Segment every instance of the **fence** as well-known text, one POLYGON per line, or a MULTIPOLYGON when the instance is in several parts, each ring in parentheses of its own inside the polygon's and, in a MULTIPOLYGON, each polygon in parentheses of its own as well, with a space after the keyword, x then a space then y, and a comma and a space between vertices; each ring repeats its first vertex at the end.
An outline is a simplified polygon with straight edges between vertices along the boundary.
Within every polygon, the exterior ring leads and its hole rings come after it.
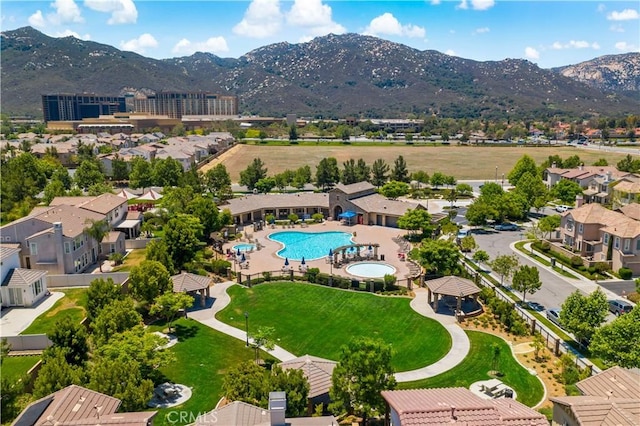
POLYGON ((523 308, 486 277, 474 269, 467 263, 468 259, 462 262, 465 270, 475 277, 475 282, 480 286, 492 288, 498 298, 512 305, 516 312, 527 324, 532 333, 537 332, 541 334, 545 341, 546 346, 557 356, 563 353, 569 353, 573 355, 577 366, 583 369, 587 369, 592 374, 596 374, 602 371, 560 337, 545 325, 540 322, 529 312, 523 308))
POLYGON ((141 249, 146 248, 146 247, 149 243, 150 242, 154 240, 156 238, 145 238, 143 239, 129 239, 125 240, 125 249, 129 250, 134 249, 141 249))
POLYGON ((12 351, 40 351, 46 349, 53 344, 45 334, 35 334, 31 335, 3 336, 2 338, 7 340, 7 342, 10 346, 12 351))
POLYGON ((129 276, 129 272, 110 272, 112 273, 90 274, 67 274, 47 275, 47 288, 74 287, 88 287, 94 279, 106 279, 110 278, 117 284, 122 284, 129 276))

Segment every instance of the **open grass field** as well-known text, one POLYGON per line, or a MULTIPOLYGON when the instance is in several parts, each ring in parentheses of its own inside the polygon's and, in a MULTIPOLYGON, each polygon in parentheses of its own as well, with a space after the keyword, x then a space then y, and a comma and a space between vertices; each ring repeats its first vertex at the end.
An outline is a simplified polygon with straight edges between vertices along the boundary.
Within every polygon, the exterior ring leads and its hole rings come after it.
POLYGON ((492 379, 487 373, 492 369, 493 345, 497 345, 501 348, 497 369, 505 375, 499 379, 515 390, 517 396, 517 400, 529 406, 534 406, 540 402, 544 395, 544 389, 538 378, 530 374, 513 356, 510 348, 504 340, 499 337, 486 333, 474 331, 466 331, 471 343, 470 352, 463 362, 451 370, 431 378, 423 380, 397 384, 400 389, 434 388, 445 387, 463 387, 467 388, 474 382, 492 379))
POLYGON ((40 360, 41 356, 11 356, 4 358, 2 365, 2 377, 7 379, 10 383, 14 383, 24 375, 40 360))
POLYGON ((21 334, 47 334, 52 330, 56 322, 66 317, 70 317, 75 323, 80 323, 85 316, 85 308, 87 301, 87 288, 76 289, 56 290, 65 293, 65 296, 56 302, 51 309, 37 317, 28 328, 24 330, 21 334))
MULTIPOLYGON (((254 360, 254 351, 250 348, 246 348, 244 342, 207 327, 194 320, 182 318, 174 322, 175 332, 179 340, 178 344, 168 349, 173 352, 176 361, 170 365, 164 366, 161 370, 169 381, 190 386, 193 391, 192 397, 182 405, 160 410, 154 421, 154 425, 176 425, 193 423, 199 413, 203 414, 213 409, 222 395, 222 388, 223 378, 227 369, 247 360, 254 360), (187 412, 193 414, 192 418, 186 418, 181 422, 175 413, 168 416, 169 412, 187 412)), ((151 331, 163 330, 165 324, 155 324, 149 327, 151 331)), ((260 358, 267 359, 268 355, 263 353, 260 358)))
POLYGON ((216 316, 220 320, 241 329, 245 328, 244 312, 249 312, 249 333, 261 326, 275 327, 275 343, 297 356, 308 354, 334 360, 339 360, 342 346, 356 336, 365 336, 378 338, 393 346, 394 353, 392 363, 396 371, 406 371, 429 365, 439 360, 451 349, 451 338, 445 328, 434 320, 421 316, 410 308, 410 298, 385 297, 299 283, 272 283, 259 285, 249 289, 238 286, 230 287, 231 304, 216 316))
POLYGON ((343 163, 351 158, 356 159, 363 158, 369 166, 377 159, 382 158, 392 166, 395 159, 401 154, 406 160, 409 172, 423 170, 430 174, 437 171, 454 176, 458 179, 493 179, 498 166, 498 177, 508 174, 519 158, 526 154, 532 157, 539 165, 551 155, 558 155, 563 158, 578 154, 585 165, 590 165, 600 158, 606 158, 610 165, 614 165, 623 158, 624 154, 578 149, 566 146, 540 147, 500 147, 464 146, 426 146, 398 144, 393 146, 370 146, 344 145, 337 143, 331 146, 323 145, 314 146, 304 145, 275 146, 271 145, 237 145, 201 169, 204 172, 219 163, 225 164, 233 182, 239 182, 240 171, 244 170, 254 158, 260 158, 265 164, 270 176, 288 169, 294 169, 308 164, 315 173, 315 167, 324 157, 335 157, 341 170, 343 163))

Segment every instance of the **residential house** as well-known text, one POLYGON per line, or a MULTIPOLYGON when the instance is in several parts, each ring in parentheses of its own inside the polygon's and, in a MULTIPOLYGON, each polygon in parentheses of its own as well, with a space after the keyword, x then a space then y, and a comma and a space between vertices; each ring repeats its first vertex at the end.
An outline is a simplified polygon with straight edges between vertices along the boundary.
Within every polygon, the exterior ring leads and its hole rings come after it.
POLYGON ((550 189, 553 186, 562 179, 568 179, 577 183, 583 188, 588 188, 591 180, 599 176, 607 176, 609 181, 613 182, 629 175, 631 173, 618 171, 614 166, 580 166, 576 168, 569 169, 565 168, 559 168, 554 164, 543 172, 543 180, 550 189))
POLYGON ((636 175, 629 175, 621 180, 612 187, 613 193, 613 202, 614 208, 634 203, 640 203, 640 176, 636 175))
POLYGON ((640 215, 634 207, 638 204, 633 205, 627 210, 631 212, 630 215, 607 209, 599 204, 594 203, 579 206, 575 209, 565 212, 561 219, 561 237, 563 245, 583 257, 595 262, 608 262, 613 270, 618 270, 623 267, 631 269, 635 275, 640 274, 640 221, 636 218, 640 215))
POLYGON ((634 426, 640 424, 640 374, 634 371, 615 366, 600 373, 578 382, 576 386, 582 395, 555 397, 549 398, 553 403, 553 420, 552 425, 573 426, 609 425, 624 426, 634 426))
POLYGON ((228 200, 228 204, 220 206, 221 209, 228 209, 231 213, 236 224, 241 224, 264 220, 267 215, 272 215, 277 219, 287 219, 290 213, 296 213, 300 218, 309 217, 316 213, 322 213, 325 217, 329 216, 329 196, 325 193, 315 193, 301 192, 293 194, 256 194, 228 200))
POLYGON ((121 232, 117 231, 109 231, 104 237, 101 243, 101 253, 108 255, 116 253, 124 254, 126 252, 125 241, 125 234, 121 232))
POLYGON ((20 268, 20 247, 16 244, 0 244, 0 300, 3 307, 30 307, 36 304, 47 295, 47 290, 46 271, 33 270, 20 268))
POLYGON ((28 405, 11 425, 14 426, 35 426, 58 425, 63 426, 68 425, 91 426, 108 425, 151 426, 157 411, 125 412, 119 411, 121 400, 77 385, 71 385, 42 398, 28 405))
POLYGON ((309 385, 308 402, 308 414, 311 415, 317 406, 321 403, 326 410, 330 401, 329 391, 332 385, 332 377, 333 371, 338 362, 313 356, 307 354, 301 357, 279 363, 278 365, 284 370, 293 369, 301 370, 309 385))
POLYGON ((418 425, 422 426, 452 424, 482 426, 548 426, 548 422, 545 416, 517 401, 510 398, 504 398, 487 400, 479 397, 466 388, 441 388, 384 391, 380 392, 388 405, 385 424, 393 426, 411 426, 418 425))

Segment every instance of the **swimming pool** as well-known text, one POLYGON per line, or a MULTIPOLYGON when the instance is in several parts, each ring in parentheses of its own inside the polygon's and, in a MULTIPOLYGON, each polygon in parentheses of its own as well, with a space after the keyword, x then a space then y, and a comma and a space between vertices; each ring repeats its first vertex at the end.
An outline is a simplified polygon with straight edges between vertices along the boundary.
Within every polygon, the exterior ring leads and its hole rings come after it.
POLYGON ((236 252, 240 249, 240 252, 248 252, 256 250, 256 246, 255 244, 247 243, 239 243, 241 244, 234 245, 232 248, 233 251, 236 252))
POLYGON ((276 253, 279 257, 286 258, 293 260, 300 260, 304 257, 306 261, 327 257, 330 249, 335 249, 341 246, 352 244, 352 234, 338 231, 331 231, 316 233, 292 231, 271 233, 268 238, 282 244, 283 248, 276 253))
POLYGON ((394 275, 396 271, 396 268, 386 263, 372 262, 359 262, 350 265, 346 267, 346 270, 349 274, 365 278, 381 278, 388 274, 394 275))

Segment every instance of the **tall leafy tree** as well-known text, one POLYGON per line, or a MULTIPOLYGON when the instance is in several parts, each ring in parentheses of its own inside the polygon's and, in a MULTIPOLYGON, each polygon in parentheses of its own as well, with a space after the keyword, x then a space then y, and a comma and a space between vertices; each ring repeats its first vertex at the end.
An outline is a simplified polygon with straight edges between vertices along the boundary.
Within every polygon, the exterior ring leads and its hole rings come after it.
POLYGON ((64 350, 64 356, 67 363, 78 366, 82 366, 88 358, 89 351, 89 347, 86 330, 82 325, 73 321, 70 317, 66 317, 57 321, 52 330, 46 335, 52 342, 54 348, 60 348, 64 350))
POLYGON ((492 261, 490 265, 496 273, 497 273, 501 276, 501 280, 500 285, 503 286, 505 278, 508 279, 512 276, 519 266, 519 262, 516 255, 499 255, 492 261))
POLYGON ((158 296, 168 291, 172 290, 172 284, 169 273, 164 265, 156 261, 148 260, 144 260, 137 266, 132 267, 129 278, 129 291, 136 300, 152 304, 158 296))
POLYGON ((593 355, 601 359, 608 365, 618 365, 624 368, 640 368, 640 306, 635 306, 631 312, 620 316, 610 323, 604 325, 596 329, 593 335, 589 348, 593 355))
POLYGON ((246 361, 235 366, 229 369, 224 376, 222 387, 223 393, 228 400, 241 401, 254 405, 266 408, 268 403, 269 384, 263 368, 255 363, 250 361, 246 361))
POLYGON ((357 161, 355 168, 356 182, 371 181, 371 169, 366 163, 364 159, 360 158, 357 161))
POLYGON ((341 180, 343 184, 347 185, 352 184, 358 182, 356 174, 356 163, 354 159, 350 159, 343 163, 343 170, 341 174, 341 180))
POLYGON ((297 141, 298 139, 298 135, 297 128, 295 124, 292 124, 289 128, 289 140, 292 141, 297 141))
POLYGON ((396 199, 401 196, 407 195, 410 191, 410 187, 407 183, 398 181, 391 180, 384 184, 378 191, 384 196, 391 199, 396 199))
POLYGON ((88 373, 90 379, 88 386, 92 390, 112 396, 121 400, 121 409, 124 411, 137 411, 145 409, 149 401, 153 395, 154 384, 151 380, 142 378, 139 362, 133 359, 113 359, 106 357, 98 357, 92 364, 88 373))
POLYGON ((240 172, 240 184, 246 186, 249 190, 253 190, 255 188, 255 184, 261 179, 265 178, 267 175, 267 169, 261 159, 255 157, 252 162, 245 170, 240 172))
POLYGON ((172 258, 169 252, 168 246, 164 240, 158 239, 154 239, 148 243, 145 253, 146 260, 152 261, 156 261, 164 265, 170 275, 175 274, 175 270, 172 258))
POLYGON ((436 272, 442 275, 453 274, 459 270, 459 264, 460 252, 458 248, 453 242, 446 240, 433 240, 425 239, 418 250, 417 257, 419 262, 427 271, 436 272))
POLYGON ((175 293, 172 291, 168 291, 156 297, 150 311, 150 315, 160 315, 167 321, 169 332, 171 332, 171 326, 174 319, 181 310, 185 310, 192 306, 194 302, 194 298, 190 295, 186 293, 175 293))
POLYGON ((54 347, 43 353, 42 364, 34 384, 33 395, 36 398, 41 398, 66 387, 72 384, 80 384, 84 382, 84 368, 80 366, 69 364, 66 358, 66 349, 59 347, 54 347))
POLYGON ((379 340, 364 337, 360 337, 353 340, 343 347, 338 364, 333 371, 330 393, 332 402, 330 409, 337 414, 347 413, 361 416, 365 425, 368 418, 381 415, 385 410, 385 403, 380 392, 384 390, 393 390, 396 386, 396 382, 391 364, 392 353, 391 346, 379 340))
POLYGON ((583 188, 577 183, 568 179, 562 179, 552 187, 550 191, 550 194, 553 198, 558 199, 567 204, 572 204, 576 201, 576 196, 583 193, 583 188))
POLYGON ((340 179, 340 174, 336 159, 333 157, 329 157, 327 158, 323 158, 319 163, 316 169, 316 186, 321 187, 325 191, 329 188, 333 187, 340 179))
POLYGON ((517 186, 519 180, 525 173, 529 172, 533 176, 538 176, 538 169, 534 159, 527 155, 520 158, 513 168, 509 173, 507 177, 512 185, 517 186))
POLYGON ((286 393, 286 417, 296 417, 305 416, 308 403, 308 397, 310 386, 304 375, 302 370, 298 369, 291 369, 283 370, 280 366, 275 366, 269 378, 270 389, 277 389, 286 393))
POLYGON ((88 188, 92 185, 106 181, 105 180, 105 176, 102 171, 99 163, 94 160, 85 159, 87 160, 82 161, 79 166, 76 170, 74 177, 76 184, 81 188, 86 190, 88 188))
POLYGON ((525 210, 527 210, 535 204, 536 199, 540 198, 545 199, 547 192, 546 186, 540 178, 540 177, 531 175, 529 172, 525 172, 519 179, 515 189, 526 201, 526 205, 525 210))
POLYGON ((231 188, 231 178, 224 164, 219 163, 205 173, 204 181, 207 189, 215 196, 222 200, 230 199, 232 195, 231 188))
POLYGON ((425 209, 410 209, 398 219, 398 228, 409 230, 412 233, 419 230, 425 236, 430 235, 432 230, 431 215, 425 209))
POLYGON ((578 289, 568 297, 562 305, 560 313, 560 321, 567 331, 572 332, 579 342, 588 342, 591 338, 598 327, 600 327, 606 318, 608 311, 608 301, 606 295, 599 288, 585 296, 578 289))
POLYGON ((154 185, 164 187, 179 186, 182 181, 184 173, 184 169, 179 161, 169 157, 164 159, 159 159, 157 158, 152 161, 151 166, 152 171, 151 174, 154 185))
POLYGON ((539 230, 543 233, 543 236, 547 236, 559 227, 561 223, 561 215, 550 215, 542 218, 538 221, 538 226, 539 230))
POLYGON ((135 188, 146 188, 152 186, 154 182, 152 172, 152 168, 151 163, 140 157, 137 157, 132 160, 131 165, 131 170, 129 176, 129 183, 130 187, 135 188))
POLYGON ((540 281, 538 268, 534 266, 523 265, 513 274, 512 285, 513 289, 522 293, 523 297, 522 301, 525 302, 527 294, 533 294, 541 288, 542 282, 540 281))
POLYGON ((103 308, 91 325, 92 331, 93 343, 98 347, 109 342, 112 337, 136 326, 142 324, 142 316, 136 311, 132 298, 125 298, 121 300, 114 300, 103 308))
POLYGON ((394 166, 391 172, 390 179, 395 181, 404 182, 409 182, 409 175, 406 162, 403 156, 401 155, 394 160, 394 166))
POLYGON ((218 230, 222 227, 219 222, 219 218, 218 209, 216 205, 210 197, 206 197, 198 194, 191 201, 187 206, 186 212, 199 219, 200 222, 203 227, 203 234, 208 237, 210 233, 218 230))
POLYGON ((109 278, 106 279, 100 278, 92 280, 87 291, 87 316, 91 322, 93 321, 104 307, 113 301, 121 299, 124 297, 122 292, 120 286, 114 283, 113 279, 109 278))
POLYGON ((389 178, 389 171, 390 169, 388 164, 382 159, 378 159, 374 161, 371 171, 372 173, 371 183, 375 186, 379 188, 385 184, 389 178))
POLYGON ((203 226, 198 218, 187 214, 180 214, 168 221, 164 228, 165 234, 164 239, 166 243, 174 265, 175 269, 181 269, 186 262, 191 262, 202 245, 200 241, 203 237, 203 226))
POLYGON ((102 267, 101 256, 102 252, 101 243, 105 236, 109 231, 109 225, 105 219, 98 220, 92 219, 86 219, 84 232, 85 231, 87 235, 93 239, 96 245, 97 249, 97 258, 99 265, 100 272, 102 272, 102 267))
POLYGON ((446 175, 440 172, 434 172, 430 179, 430 185, 436 189, 440 186, 445 184, 446 182, 446 175))
POLYGON ((129 176, 129 171, 127 162, 126 162, 116 153, 112 162, 112 175, 113 179, 119 181, 123 180, 127 180, 129 176))
POLYGON ((626 172, 636 173, 636 172, 640 171, 640 159, 636 159, 629 154, 627 156, 618 162, 616 166, 618 170, 626 172))

